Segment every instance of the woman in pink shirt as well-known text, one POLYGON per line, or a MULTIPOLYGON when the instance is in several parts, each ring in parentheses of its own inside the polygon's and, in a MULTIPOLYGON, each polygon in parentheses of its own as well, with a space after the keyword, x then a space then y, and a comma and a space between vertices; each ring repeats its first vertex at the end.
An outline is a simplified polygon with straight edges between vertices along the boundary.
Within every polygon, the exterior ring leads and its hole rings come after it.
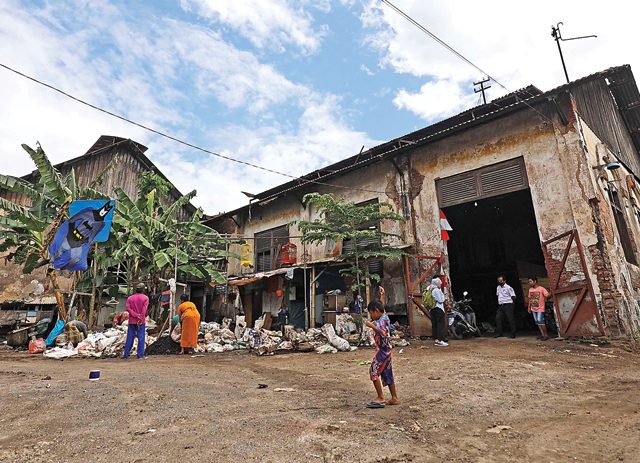
POLYGON ((545 341, 549 339, 547 329, 545 322, 545 302, 550 294, 544 287, 538 285, 537 277, 530 277, 528 281, 530 286, 528 294, 529 303, 528 306, 528 310, 533 316, 534 320, 538 327, 541 334, 538 339, 545 341))

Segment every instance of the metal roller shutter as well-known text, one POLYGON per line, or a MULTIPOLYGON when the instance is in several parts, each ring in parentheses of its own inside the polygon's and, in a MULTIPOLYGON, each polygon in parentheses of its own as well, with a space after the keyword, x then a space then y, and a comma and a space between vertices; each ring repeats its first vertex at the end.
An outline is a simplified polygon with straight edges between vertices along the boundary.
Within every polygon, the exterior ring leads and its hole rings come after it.
POLYGON ((523 158, 517 158, 512 160, 496 164, 472 171, 437 180, 436 184, 439 206, 446 207, 491 197, 528 188, 528 182, 523 158))

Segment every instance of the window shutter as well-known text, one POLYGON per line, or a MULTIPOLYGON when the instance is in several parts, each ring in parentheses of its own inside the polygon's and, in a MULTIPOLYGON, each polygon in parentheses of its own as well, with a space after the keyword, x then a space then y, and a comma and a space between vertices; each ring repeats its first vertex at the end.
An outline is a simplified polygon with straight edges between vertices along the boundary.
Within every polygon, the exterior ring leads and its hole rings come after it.
POLYGON ((444 181, 440 184, 439 188, 440 204, 456 204, 474 200, 478 195, 478 186, 476 176, 462 176, 460 177, 456 177, 449 181, 444 181))
POLYGON ((436 185, 440 207, 446 207, 487 198, 528 188, 528 183, 523 157, 492 165, 476 170, 437 180, 436 185))

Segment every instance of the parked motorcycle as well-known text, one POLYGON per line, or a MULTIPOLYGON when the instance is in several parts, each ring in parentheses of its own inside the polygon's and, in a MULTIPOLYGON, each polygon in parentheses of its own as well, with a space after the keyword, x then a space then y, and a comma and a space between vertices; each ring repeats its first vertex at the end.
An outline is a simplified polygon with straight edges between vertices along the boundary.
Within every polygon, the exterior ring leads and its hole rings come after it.
POLYGON ((468 297, 467 299, 468 293, 466 290, 463 294, 463 300, 455 301, 452 309, 447 313, 449 330, 452 337, 456 339, 463 339, 469 336, 480 336, 480 331, 476 322, 476 316, 474 311, 470 304, 472 300, 468 297))

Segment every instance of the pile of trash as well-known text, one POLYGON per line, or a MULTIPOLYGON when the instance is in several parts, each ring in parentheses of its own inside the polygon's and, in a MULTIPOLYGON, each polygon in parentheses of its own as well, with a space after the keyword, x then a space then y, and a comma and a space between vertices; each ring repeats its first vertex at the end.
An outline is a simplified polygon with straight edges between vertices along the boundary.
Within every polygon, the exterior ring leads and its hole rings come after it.
MULTIPOLYGON (((72 357, 115 358, 123 355, 128 327, 128 321, 125 320, 122 324, 101 332, 88 332, 86 327, 82 322, 74 321, 66 323, 59 335, 54 331, 47 340, 46 344, 56 346, 45 350, 43 354, 45 358, 60 359, 72 357)), ((156 323, 147 317, 146 326, 147 331, 152 331, 156 329, 156 323)), ((145 339, 145 347, 154 343, 157 338, 147 335, 145 339)), ((130 355, 135 357, 137 350, 137 341, 136 339, 130 355)))
MULTIPOLYGON (((297 330, 291 326, 285 327, 284 335, 281 331, 274 331, 264 328, 265 317, 258 319, 252 329, 248 327, 244 316, 236 317, 235 328, 231 330, 231 320, 225 318, 221 324, 201 322, 198 347, 194 349, 195 353, 213 352, 218 353, 239 350, 249 350, 259 355, 272 355, 279 351, 290 351, 328 353, 346 352, 356 350, 358 346, 374 346, 373 330, 365 327, 363 334, 350 314, 340 314, 337 320, 337 330, 332 324, 326 324, 321 328, 311 328, 307 330, 297 330)), ((406 346, 410 344, 395 331, 391 338, 394 346, 406 346)), ((170 338, 178 344, 180 338, 179 325, 174 328, 170 338)))
MULTIPOLYGON (((363 332, 361 319, 356 319, 350 314, 339 314, 335 325, 326 324, 321 328, 312 328, 305 330, 296 329, 292 326, 286 326, 284 332, 271 330, 264 327, 266 319, 264 316, 256 321, 253 328, 248 327, 244 316, 237 316, 232 331, 232 319, 224 318, 222 324, 201 322, 197 346, 194 353, 218 353, 239 350, 248 350, 259 355, 271 355, 281 351, 316 352, 321 354, 354 351, 360 346, 369 347, 375 345, 372 329, 365 327, 363 332)), ((46 346, 56 346, 45 348, 43 339, 34 344, 32 353, 42 353, 46 358, 61 359, 70 357, 105 358, 115 358, 123 355, 129 321, 124 320, 121 324, 100 332, 88 332, 86 327, 82 322, 72 321, 65 324, 61 322, 46 340, 46 346)), ((146 335, 145 340, 145 353, 149 355, 165 355, 179 353, 181 332, 179 323, 171 331, 167 329, 157 337, 146 335)), ((392 331, 391 341, 396 348, 409 345, 400 328, 392 331)), ((147 317, 146 328, 148 332, 155 332, 157 327, 154 321, 147 317)), ((130 354, 135 357, 137 350, 137 339, 130 354)))

